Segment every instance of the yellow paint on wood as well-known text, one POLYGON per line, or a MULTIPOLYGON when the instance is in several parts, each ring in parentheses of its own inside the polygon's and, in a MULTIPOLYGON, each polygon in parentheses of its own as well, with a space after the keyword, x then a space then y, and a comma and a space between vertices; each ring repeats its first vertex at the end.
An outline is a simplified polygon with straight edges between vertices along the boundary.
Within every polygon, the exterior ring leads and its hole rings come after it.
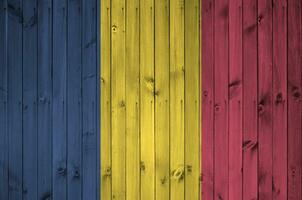
POLYGON ((200 172, 200 160, 196 158, 200 158, 200 128, 199 130, 200 121, 199 112, 200 114, 199 93, 200 89, 199 74, 199 35, 199 0, 186 0, 185 3, 185 161, 186 165, 185 188, 185 199, 195 200, 199 200, 200 190, 199 180, 200 172))
POLYGON ((184 59, 185 55, 184 44, 184 0, 178 0, 176 1, 170 1, 170 136, 171 134, 170 141, 170 162, 171 184, 171 199, 175 200, 179 200, 184 199, 185 162, 184 153, 185 152, 184 145, 185 141, 184 134, 184 80, 185 66, 184 59))
POLYGON ((110 46, 111 40, 110 36, 111 30, 111 15, 110 0, 102 0, 101 3, 101 50, 102 54, 101 59, 101 117, 101 175, 101 199, 111 199, 111 80, 110 71, 111 55, 110 46))
POLYGON ((169 105, 169 72, 169 55, 170 57, 169 48, 169 0, 155 0, 155 70, 155 142, 156 150, 155 148, 156 156, 156 192, 155 196, 157 200, 165 200, 169 199, 170 175, 170 171, 169 167, 170 163, 169 148, 170 144, 169 143, 170 138, 169 131, 169 110, 170 112, 169 105))
POLYGON ((194 200, 200 198, 200 184, 199 180, 200 168, 200 139, 199 74, 199 0, 128 0, 102 0, 101 25, 101 85, 101 173, 101 198, 108 200, 120 199, 135 200, 175 200, 182 199, 194 200))
POLYGON ((134 200, 139 199, 140 193, 140 139, 139 135, 140 131, 140 115, 139 102, 140 98, 139 96, 140 92, 139 75, 139 40, 139 0, 128 0, 126 6, 126 25, 127 23, 126 32, 126 99, 126 157, 126 200, 134 200))
POLYGON ((140 119, 141 161, 141 200, 154 200, 155 166, 155 158, 154 135, 155 137, 154 128, 154 104, 155 106, 154 97, 155 90, 154 67, 154 0, 144 0, 140 2, 140 109, 141 113, 140 119))
POLYGON ((126 69, 125 62, 125 54, 126 50, 125 45, 125 28, 126 30, 125 21, 125 0, 115 0, 111 2, 112 8, 112 19, 111 36, 112 34, 111 49, 112 53, 111 60, 111 84, 112 82, 111 90, 112 108, 111 106, 112 118, 112 187, 112 199, 119 199, 117 200, 125 199, 126 189, 126 172, 125 168, 126 154, 126 143, 125 139, 126 131, 126 110, 125 97, 126 99, 125 74, 126 69))

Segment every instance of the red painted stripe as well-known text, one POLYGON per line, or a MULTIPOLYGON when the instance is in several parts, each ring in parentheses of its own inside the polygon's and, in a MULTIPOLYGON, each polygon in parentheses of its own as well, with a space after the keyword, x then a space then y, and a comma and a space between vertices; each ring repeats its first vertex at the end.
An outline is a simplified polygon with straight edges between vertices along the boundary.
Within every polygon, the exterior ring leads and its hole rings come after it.
POLYGON ((214 187, 215 199, 219 199, 228 200, 228 67, 229 61, 228 56, 229 52, 228 39, 229 38, 228 31, 228 19, 229 9, 228 0, 220 0, 215 2, 215 15, 214 13, 215 20, 214 25, 215 29, 214 44, 215 65, 214 63, 215 80, 214 93, 215 97, 214 120, 214 148, 215 146, 214 155, 215 155, 214 162, 214 168, 215 172, 214 181, 214 187))
POLYGON ((202 88, 203 92, 202 103, 202 111, 203 115, 202 120, 202 159, 203 157, 202 166, 202 198, 206 200, 214 200, 214 135, 213 125, 214 121, 213 109, 214 89, 214 50, 213 46, 214 38, 214 0, 202 0, 202 88))
POLYGON ((229 69, 229 200, 242 200, 242 0, 233 0, 229 2, 229 64, 230 62, 229 69))
POLYGON ((302 121, 301 112, 301 62, 302 64, 301 55, 302 42, 301 33, 301 0, 288 0, 288 145, 289 143, 288 150, 288 200, 302 200, 301 189, 301 156, 302 158, 301 151, 301 119, 302 121))
POLYGON ((243 109, 243 145, 242 143, 243 150, 243 199, 258 199, 258 178, 257 180, 258 172, 258 148, 257 125, 257 2, 254 0, 244 0, 243 3, 243 109))
POLYGON ((287 199, 287 7, 286 0, 274 0, 273 15, 273 143, 273 194, 274 200, 282 200, 287 199))
POLYGON ((272 53, 272 0, 258 0, 258 82, 258 115, 259 119, 258 120, 259 124, 258 128, 259 142, 259 171, 258 178, 259 184, 259 200, 265 200, 272 199, 272 120, 272 53))

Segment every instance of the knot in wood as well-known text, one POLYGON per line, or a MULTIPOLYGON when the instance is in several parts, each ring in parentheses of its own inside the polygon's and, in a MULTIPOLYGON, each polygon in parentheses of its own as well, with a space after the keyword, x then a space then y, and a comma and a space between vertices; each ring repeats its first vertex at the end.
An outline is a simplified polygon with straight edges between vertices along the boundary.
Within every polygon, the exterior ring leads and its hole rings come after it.
POLYGON ((172 179, 179 181, 181 181, 184 177, 184 168, 185 167, 181 166, 176 169, 172 171, 172 179))
POLYGON ((283 102, 283 98, 282 93, 278 93, 276 97, 276 102, 275 100, 276 104, 279 104, 283 102))
POLYGON ((142 160, 140 163, 140 169, 141 171, 145 171, 146 167, 144 162, 142 160))
POLYGON ((58 175, 65 176, 66 174, 66 170, 67 172, 66 168, 63 167, 59 167, 57 170, 58 175))
POLYGON ((111 167, 107 167, 104 173, 104 177, 110 177, 112 173, 111 172, 111 167))
POLYGON ((112 31, 115 32, 117 32, 117 26, 115 25, 112 26, 112 31))
POLYGON ((298 88, 297 87, 293 87, 292 89, 292 93, 293 97, 297 100, 300 99, 301 94, 298 88))

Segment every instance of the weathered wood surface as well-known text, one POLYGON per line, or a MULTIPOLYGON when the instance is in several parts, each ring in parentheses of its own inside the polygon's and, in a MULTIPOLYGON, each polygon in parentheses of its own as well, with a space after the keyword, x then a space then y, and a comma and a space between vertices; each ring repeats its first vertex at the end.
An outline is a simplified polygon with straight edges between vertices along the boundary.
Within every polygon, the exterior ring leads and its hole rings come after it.
POLYGON ((203 185, 202 183, 203 199, 209 200, 220 199, 240 200, 251 199, 288 199, 297 200, 302 198, 301 177, 302 164, 301 123, 301 92, 302 82, 301 78, 302 60, 302 31, 301 27, 302 15, 301 0, 225 0, 203 0, 202 15, 202 75, 203 79, 202 90, 203 94, 202 123, 203 156, 202 163, 203 185))
POLYGON ((53 199, 99 199, 99 123, 99 38, 99 3, 95 0, 80 0, 76 1, 68 0, 1 0, 0 5, 0 116, 0 134, 1 138, 0 147, 0 199, 24 200, 53 199))
POLYGON ((134 199, 151 200, 184 199, 197 200, 200 196, 200 109, 199 99, 200 89, 199 19, 200 11, 199 0, 174 1, 170 0, 102 0, 101 44, 102 50, 101 86, 102 90, 102 115, 101 180, 101 198, 106 199, 134 199))

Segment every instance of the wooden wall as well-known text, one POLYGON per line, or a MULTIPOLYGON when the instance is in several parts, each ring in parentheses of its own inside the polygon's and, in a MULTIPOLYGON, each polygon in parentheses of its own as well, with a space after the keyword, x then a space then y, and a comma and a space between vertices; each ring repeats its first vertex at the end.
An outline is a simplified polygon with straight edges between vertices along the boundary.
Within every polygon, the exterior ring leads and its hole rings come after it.
POLYGON ((0 164, 0 200, 9 200, 67 199, 74 200, 78 199, 88 200, 99 199, 99 111, 99 80, 98 76, 99 72, 98 34, 99 26, 99 1, 92 0, 0 0, 0 7, 0 164))
POLYGON ((200 150, 199 73, 199 0, 102 0, 101 22, 102 26, 101 37, 102 62, 101 75, 101 113, 102 117, 101 130, 101 198, 107 200, 111 199, 174 200, 182 199, 195 200, 199 199, 200 183, 200 150))
POLYGON ((301 179, 302 167, 301 121, 302 117, 301 97, 302 43, 302 1, 296 0, 202 0, 202 8, 203 30, 202 42, 203 52, 202 57, 203 95, 202 100, 203 118, 202 122, 203 126, 203 199, 207 200, 216 199, 232 200, 247 199, 269 200, 274 199, 288 199, 295 200, 302 199, 301 179))

